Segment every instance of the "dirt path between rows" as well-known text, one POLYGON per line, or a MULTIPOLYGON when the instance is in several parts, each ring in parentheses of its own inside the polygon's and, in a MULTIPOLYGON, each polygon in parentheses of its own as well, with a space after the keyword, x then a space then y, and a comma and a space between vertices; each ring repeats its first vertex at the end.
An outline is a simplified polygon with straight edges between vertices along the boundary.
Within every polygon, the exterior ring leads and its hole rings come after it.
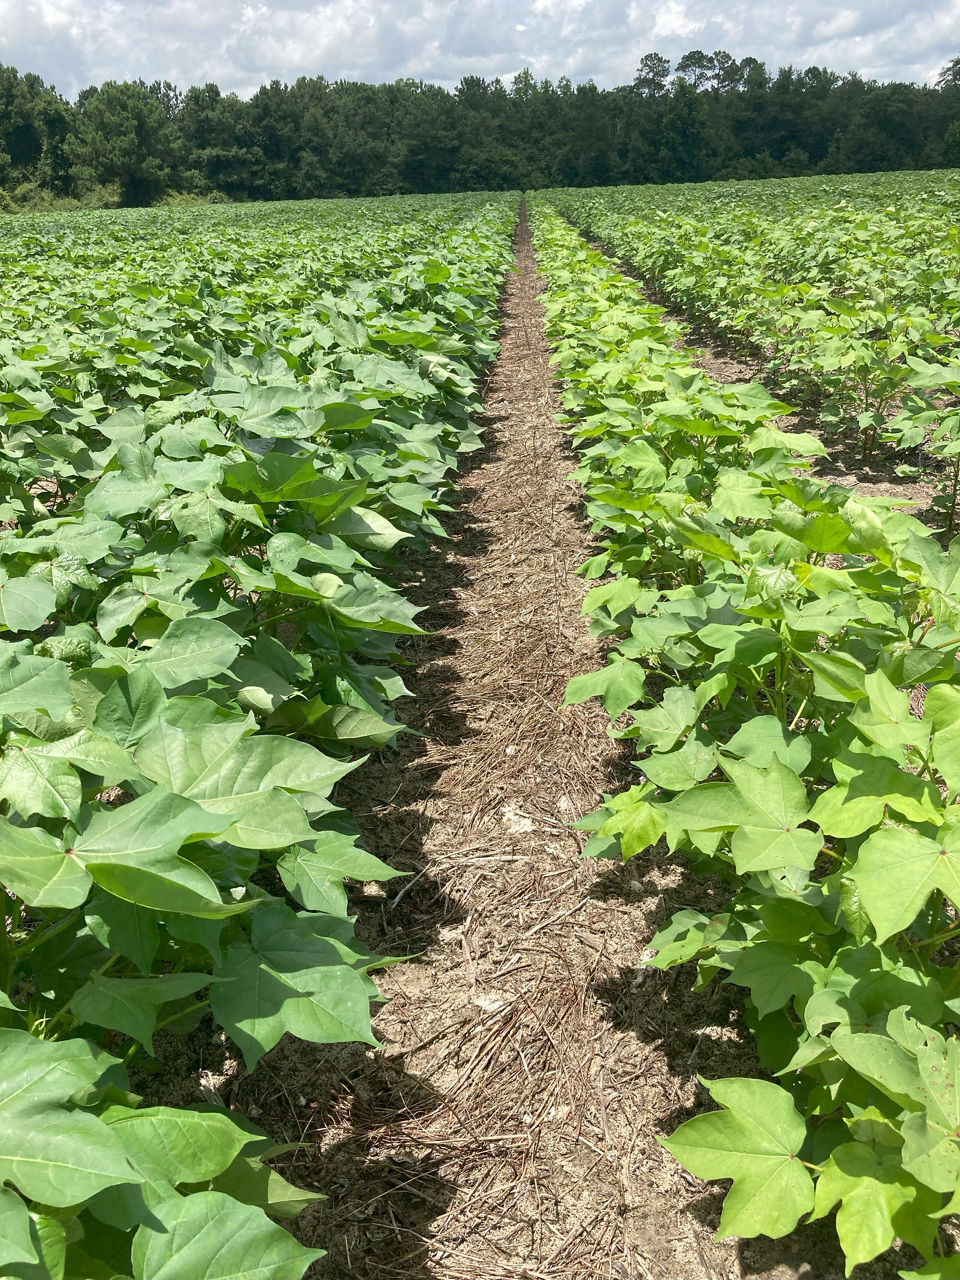
POLYGON ((377 976, 387 1001, 374 1021, 383 1048, 308 1046, 287 1037, 247 1078, 235 1081, 229 1098, 280 1139, 303 1142, 284 1172, 328 1197, 305 1209, 294 1230, 307 1242, 329 1250, 309 1275, 317 1280, 735 1280, 743 1276, 840 1278, 836 1250, 798 1244, 713 1242, 722 1194, 685 1174, 655 1140, 704 1102, 695 1077, 737 1074, 753 1053, 740 1039, 732 988, 693 996, 688 981, 635 967, 655 927, 678 906, 706 904, 709 891, 658 850, 623 866, 584 860, 569 822, 629 783, 633 771, 605 734, 606 718, 597 705, 560 709, 567 679, 603 661, 579 611, 585 587, 573 572, 591 549, 563 433, 543 328, 536 266, 524 213, 516 236, 516 271, 507 277, 499 358, 486 391, 485 446, 462 477, 457 509, 445 519, 451 537, 410 570, 428 634, 410 644, 408 722, 415 731, 346 780, 340 799, 358 815, 368 848, 409 876, 354 893, 358 933, 380 953, 416 957, 377 976))
POLYGON ((654 1140, 654 1133, 693 1101, 691 1064, 679 1084, 659 1041, 673 1016, 656 983, 641 999, 634 970, 671 875, 583 860, 569 821, 596 806, 603 790, 621 790, 628 771, 605 733, 606 718, 598 706, 559 709, 567 680, 603 661, 579 611, 585 587, 573 573, 590 549, 566 450, 544 334, 534 258, 524 215, 516 238, 517 268, 507 279, 499 355, 485 397, 486 447, 463 478, 449 541, 419 568, 415 600, 428 608, 420 621, 435 632, 410 648, 418 667, 406 716, 423 735, 364 767, 341 796, 360 819, 369 849, 412 875, 357 899, 358 930, 380 952, 420 956, 378 976, 388 1002, 375 1020, 383 1051, 321 1051, 308 1069, 302 1044, 282 1045, 264 1064, 257 1109, 287 1107, 320 1149, 317 1163, 296 1162, 291 1174, 310 1179, 330 1198, 303 1215, 304 1238, 331 1251, 315 1272, 326 1280, 526 1280, 740 1275, 734 1246, 712 1244, 710 1225, 683 1211, 700 1193, 654 1140))

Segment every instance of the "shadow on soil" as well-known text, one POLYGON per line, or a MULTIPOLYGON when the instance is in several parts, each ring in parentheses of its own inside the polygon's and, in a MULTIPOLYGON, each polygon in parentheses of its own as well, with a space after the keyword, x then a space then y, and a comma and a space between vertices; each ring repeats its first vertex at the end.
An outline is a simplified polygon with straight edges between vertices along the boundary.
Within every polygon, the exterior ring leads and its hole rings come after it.
MULTIPOLYGON (((307 1143, 291 1157, 285 1176, 325 1197, 302 1212, 295 1229, 300 1240, 328 1251, 307 1273, 314 1280, 429 1280, 428 1260, 423 1240, 430 1226, 448 1207, 457 1189, 440 1177, 436 1160, 393 1156, 391 1137, 441 1106, 440 1098, 394 1059, 358 1045, 312 1046, 282 1043, 237 1090, 238 1103, 278 1140, 307 1143)), ((449 537, 403 559, 402 583, 407 597, 424 610, 417 618, 428 634, 409 638, 402 648, 410 666, 400 669, 412 697, 401 702, 397 712, 412 732, 400 736, 397 749, 380 751, 339 785, 334 800, 354 813, 366 848, 407 876, 387 883, 385 893, 357 886, 350 890, 350 912, 356 915, 356 934, 372 949, 387 956, 415 956, 433 944, 440 930, 465 918, 462 907, 430 873, 423 847, 433 822, 423 811, 425 802, 442 794, 443 761, 430 760, 429 742, 452 748, 472 735, 464 716, 450 706, 458 675, 450 660, 457 645, 448 632, 464 620, 456 597, 470 586, 470 558, 484 553, 490 535, 471 518, 471 473, 497 456, 496 417, 481 418, 485 447, 463 459, 453 511, 442 518, 449 537)))
POLYGON ((439 1103, 435 1095, 394 1062, 358 1045, 333 1051, 340 1063, 340 1088, 324 1069, 313 1092, 329 1104, 329 1114, 317 1116, 329 1137, 319 1149, 312 1145, 302 1154, 294 1156, 283 1173, 298 1185, 307 1186, 324 1197, 301 1213, 296 1225, 297 1236, 308 1246, 327 1249, 327 1254, 306 1273, 317 1280, 430 1280, 425 1240, 431 1223, 446 1211, 457 1189, 438 1173, 438 1160, 393 1154, 391 1140, 401 1125, 412 1124, 433 1112, 439 1103))
POLYGON ((356 932, 369 946, 386 955, 415 955, 435 941, 438 929, 464 918, 459 906, 442 891, 425 868, 424 844, 433 822, 422 813, 424 802, 443 793, 436 790, 447 764, 429 759, 428 742, 452 749, 472 736, 465 716, 450 705, 461 676, 448 660, 456 652, 456 641, 447 634, 465 620, 456 598, 470 587, 469 558, 482 555, 491 542, 487 531, 470 517, 470 504, 477 491, 469 485, 471 473, 497 457, 496 418, 480 419, 485 436, 484 448, 468 455, 461 469, 455 509, 443 518, 449 541, 436 540, 425 553, 404 557, 404 594, 423 611, 416 619, 428 634, 411 638, 401 647, 410 666, 399 668, 412 697, 400 702, 396 712, 411 732, 401 735, 396 748, 378 752, 359 770, 339 784, 334 800, 351 810, 361 830, 364 846, 407 876, 387 884, 387 897, 366 895, 359 888, 351 894, 350 909, 357 914, 356 932))
MULTIPOLYGON (((742 994, 737 987, 716 982, 702 991, 692 990, 697 968, 691 963, 666 971, 643 967, 627 967, 593 988, 595 996, 606 1005, 611 1024, 664 1054, 674 1079, 695 1089, 691 1106, 680 1106, 657 1122, 656 1129, 666 1136, 694 1114, 714 1108, 713 1100, 696 1077, 763 1076, 753 1038, 744 1021, 742 994)), ((653 900, 648 919, 650 934, 676 911, 687 906, 708 913, 721 909, 730 899, 721 886, 693 874, 685 862, 657 849, 623 864, 615 864, 597 880, 593 893, 602 899, 653 900), (662 887, 660 875, 676 872, 669 887, 662 887)), ((742 1277, 769 1280, 844 1280, 845 1265, 832 1214, 820 1221, 795 1228, 784 1240, 761 1238, 739 1242, 742 1277)), ((923 1260, 911 1247, 899 1245, 875 1261, 854 1269, 851 1280, 895 1280, 900 1270, 919 1267, 923 1260)), ((712 1188, 689 1201, 685 1209, 713 1232, 719 1227, 724 1189, 712 1188)))

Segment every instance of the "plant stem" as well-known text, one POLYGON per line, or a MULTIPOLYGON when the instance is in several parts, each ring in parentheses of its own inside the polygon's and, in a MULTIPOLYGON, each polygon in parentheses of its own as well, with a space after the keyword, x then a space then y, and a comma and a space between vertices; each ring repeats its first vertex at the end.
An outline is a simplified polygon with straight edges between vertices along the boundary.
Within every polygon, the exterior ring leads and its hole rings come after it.
POLYGON ((37 947, 57 936, 73 924, 79 917, 79 911, 73 911, 47 926, 37 929, 22 943, 17 948, 18 957, 22 956, 37 947))

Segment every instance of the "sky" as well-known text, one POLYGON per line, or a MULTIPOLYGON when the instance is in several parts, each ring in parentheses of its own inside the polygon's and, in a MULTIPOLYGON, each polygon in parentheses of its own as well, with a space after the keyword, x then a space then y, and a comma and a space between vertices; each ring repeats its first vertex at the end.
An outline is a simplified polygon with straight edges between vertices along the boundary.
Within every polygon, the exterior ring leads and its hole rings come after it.
POLYGON ((900 0, 808 0, 800 3, 744 3, 734 0, 307 0, 0 0, 0 62, 36 73, 70 99, 83 87, 112 79, 170 80, 182 87, 212 81, 245 97, 270 78, 291 81, 302 75, 381 82, 409 76, 453 87, 465 74, 508 79, 527 66, 537 78, 568 76, 576 83, 591 78, 603 88, 630 82, 642 54, 655 50, 674 60, 689 49, 725 49, 736 57, 755 56, 771 67, 821 65, 839 72, 856 71, 870 79, 933 82, 939 69, 960 52, 960 0, 927 0, 923 7, 900 0))

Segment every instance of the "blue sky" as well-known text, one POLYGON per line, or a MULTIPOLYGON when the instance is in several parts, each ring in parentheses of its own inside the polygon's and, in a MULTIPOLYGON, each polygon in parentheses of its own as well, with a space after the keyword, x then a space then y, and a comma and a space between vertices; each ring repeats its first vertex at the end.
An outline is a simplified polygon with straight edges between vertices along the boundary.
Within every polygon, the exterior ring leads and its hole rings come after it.
POLYGON ((184 87, 214 79, 223 89, 248 94, 264 81, 308 75, 381 81, 408 76, 453 86, 464 74, 509 77, 527 65, 538 78, 567 75, 576 82, 592 77, 602 87, 630 81, 641 55, 654 49, 675 60, 688 49, 726 49, 735 56, 755 55, 772 66, 818 64, 883 80, 933 81, 939 68, 960 52, 960 0, 929 0, 922 9, 896 0, 807 1, 803 3, 743 3, 730 0, 513 0, 403 0, 398 4, 379 0, 0 0, 0 62, 36 72, 70 98, 86 85, 110 78, 170 79, 184 87))

